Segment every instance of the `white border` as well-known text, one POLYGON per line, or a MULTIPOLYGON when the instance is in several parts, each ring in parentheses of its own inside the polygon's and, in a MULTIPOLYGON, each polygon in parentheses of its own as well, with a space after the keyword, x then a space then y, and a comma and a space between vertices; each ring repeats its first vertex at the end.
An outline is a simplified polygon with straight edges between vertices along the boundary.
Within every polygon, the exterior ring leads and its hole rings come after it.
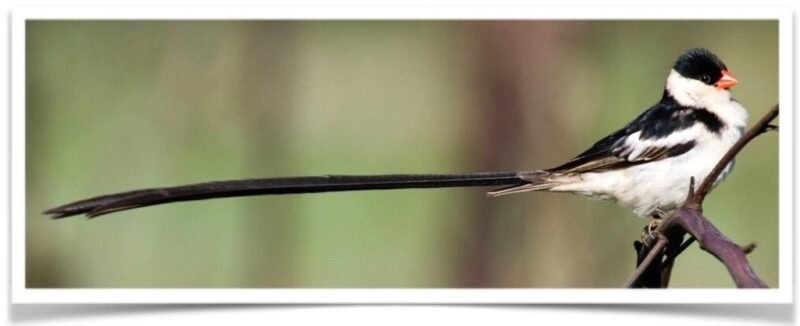
POLYGON ((793 190, 794 174, 793 158, 794 152, 794 128, 795 124, 794 115, 794 102, 793 93, 795 88, 793 77, 794 68, 793 55, 794 45, 792 13, 787 10, 781 16, 779 23, 779 95, 781 110, 778 118, 784 122, 782 126, 790 126, 788 130, 784 127, 783 132, 779 132, 779 281, 782 289, 787 291, 786 295, 791 302, 793 298, 794 280, 794 251, 795 247, 794 234, 795 227, 793 219, 794 215, 794 194, 793 190))
POLYGON ((358 6, 348 7, 273 6, 244 8, 215 7, 201 8, 154 7, 79 8, 26 8, 15 10, 12 16, 12 44, 11 181, 12 185, 11 198, 11 303, 498 303, 791 303, 793 290, 792 152, 793 148, 792 79, 793 66, 792 57, 792 14, 789 8, 777 7, 711 7, 706 10, 701 7, 626 7, 578 7, 486 6, 457 7, 441 6, 358 6), (25 289, 25 55, 25 21, 29 19, 102 19, 392 19, 717 19, 778 19, 780 23, 780 96, 782 125, 780 135, 780 187, 779 270, 780 288, 761 290, 709 289, 631 290, 623 289, 311 289, 276 290, 262 289, 25 289))
POLYGON ((272 6, 243 8, 239 7, 198 7, 194 8, 172 7, 141 7, 93 8, 21 8, 13 11, 14 19, 131 19, 144 20, 148 19, 181 20, 204 19, 220 20, 233 19, 373 19, 377 20, 394 19, 545 19, 551 20, 560 19, 634 20, 649 19, 777 19, 791 21, 791 15, 786 8, 778 6, 746 7, 739 7, 693 6, 690 10, 685 7, 664 7, 660 6, 640 7, 616 7, 602 6, 560 7, 480 5, 454 7, 450 6, 431 5, 426 6, 272 6))

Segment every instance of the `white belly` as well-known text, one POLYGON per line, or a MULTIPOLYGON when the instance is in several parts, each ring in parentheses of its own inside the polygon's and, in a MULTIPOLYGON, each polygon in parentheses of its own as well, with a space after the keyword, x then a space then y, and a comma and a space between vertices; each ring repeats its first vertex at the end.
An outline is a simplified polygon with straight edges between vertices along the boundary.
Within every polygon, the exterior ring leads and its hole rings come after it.
MULTIPOLYGON (((653 215, 657 209, 668 212, 680 206, 687 198, 691 178, 695 178, 695 187, 699 186, 730 147, 740 138, 743 131, 726 129, 720 135, 711 135, 709 139, 699 140, 694 148, 682 155, 648 163, 644 163, 620 170, 597 173, 584 173, 577 182, 554 187, 551 191, 563 191, 583 194, 595 198, 611 200, 631 209, 637 215, 644 217, 653 215)), ((733 167, 731 162, 716 181, 714 187, 729 174, 733 167)))

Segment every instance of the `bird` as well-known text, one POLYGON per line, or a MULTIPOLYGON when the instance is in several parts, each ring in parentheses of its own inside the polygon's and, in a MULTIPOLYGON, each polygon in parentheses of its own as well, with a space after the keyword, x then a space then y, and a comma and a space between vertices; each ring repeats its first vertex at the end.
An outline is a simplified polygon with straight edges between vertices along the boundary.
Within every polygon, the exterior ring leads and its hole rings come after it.
MULTIPOLYGON (((387 189, 504 186, 486 193, 491 197, 534 191, 574 193, 596 199, 611 200, 629 209, 637 216, 661 218, 684 203, 692 179, 703 181, 723 156, 742 136, 748 120, 747 110, 731 96, 731 88, 739 82, 715 54, 704 48, 691 48, 680 54, 668 73, 660 100, 619 129, 602 138, 580 154, 558 166, 541 170, 444 174, 332 175, 287 177, 217 181, 169 187, 151 188, 104 195, 78 201, 46 210, 45 214, 55 219, 84 214, 90 218, 115 212, 166 203, 228 197, 387 189)), ((729 175, 735 164, 731 161, 713 183, 714 188, 729 175)))

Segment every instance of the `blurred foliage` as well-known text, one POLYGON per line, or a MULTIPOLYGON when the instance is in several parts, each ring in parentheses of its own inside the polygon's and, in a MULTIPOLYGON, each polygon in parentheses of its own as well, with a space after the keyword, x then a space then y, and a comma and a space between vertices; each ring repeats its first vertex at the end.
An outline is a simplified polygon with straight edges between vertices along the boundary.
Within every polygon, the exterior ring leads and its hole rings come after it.
MULTIPOLYGON (((633 245, 646 221, 611 202, 590 201, 575 195, 538 193, 489 199, 482 189, 405 190, 241 198, 173 204, 123 212, 88 221, 82 218, 51 221, 39 212, 76 199, 137 188, 240 178, 299 175, 451 172, 546 169, 574 156, 659 99, 666 74, 675 58, 688 47, 705 46, 718 54, 741 82, 733 91, 755 120, 778 101, 778 22, 776 21, 418 21, 28 21, 27 26, 26 131, 27 161, 26 274, 28 287, 604 287, 619 287, 634 269, 633 245)), ((750 258, 755 269, 770 286, 778 286, 778 135, 767 133, 740 154, 735 171, 706 201, 705 213, 735 242, 759 244, 750 258)), ((733 287, 723 266, 695 245, 677 260, 672 287, 733 287)))

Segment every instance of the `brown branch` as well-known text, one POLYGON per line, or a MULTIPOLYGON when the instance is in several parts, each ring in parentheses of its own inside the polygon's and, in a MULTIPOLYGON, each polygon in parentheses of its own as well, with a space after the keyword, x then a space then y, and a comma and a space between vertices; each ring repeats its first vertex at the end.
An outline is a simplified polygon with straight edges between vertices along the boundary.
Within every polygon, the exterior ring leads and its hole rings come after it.
POLYGON ((712 254, 723 263, 731 275, 737 287, 742 288, 765 288, 767 286, 758 276, 750 265, 746 257, 746 253, 742 250, 740 246, 734 243, 725 236, 709 221, 701 214, 699 210, 688 207, 684 204, 675 215, 680 226, 691 234, 697 241, 700 245, 702 249, 712 254))
POLYGON ((687 241, 683 243, 683 234, 675 235, 670 241, 667 246, 664 253, 665 259, 663 259, 659 282, 660 288, 667 288, 671 277, 672 269, 674 265, 675 258, 692 242, 693 238, 691 238, 687 241))
POLYGON ((658 237, 646 237, 635 246, 639 263, 636 270, 626 282, 624 287, 666 287, 675 258, 696 240, 702 249, 712 254, 725 265, 737 286, 741 288, 768 287, 755 273, 746 258, 746 254, 752 251, 752 246, 742 247, 734 243, 718 230, 702 213, 702 204, 717 177, 733 159, 752 139, 765 132, 779 129, 770 123, 778 114, 779 108, 777 104, 737 141, 720 160, 709 175, 705 178, 700 186, 694 192, 694 179, 690 180, 690 187, 686 202, 674 212, 663 220, 654 232, 658 237), (680 241, 687 232, 692 237, 679 246, 670 246, 667 251, 663 249, 669 242, 680 241), (643 278, 649 282, 642 282, 643 278))
MULTIPOLYGON (((680 247, 676 250, 676 252, 667 257, 664 263, 666 264, 668 263, 672 263, 678 255, 679 255, 692 244, 697 240, 693 237, 690 237, 689 239, 682 243, 680 247)), ((746 253, 750 253, 748 252, 746 251, 746 253)))
MULTIPOLYGON (((667 245, 667 239, 657 235, 658 240, 649 251, 650 254, 648 254, 640 261, 634 274, 635 276, 628 279, 623 287, 631 288, 629 287, 634 287, 639 280, 639 276, 643 275, 646 269, 651 268, 651 265, 658 255, 659 256, 662 252, 663 248, 667 245)), ((636 248, 641 250, 642 243, 639 243, 640 248, 636 248)))

